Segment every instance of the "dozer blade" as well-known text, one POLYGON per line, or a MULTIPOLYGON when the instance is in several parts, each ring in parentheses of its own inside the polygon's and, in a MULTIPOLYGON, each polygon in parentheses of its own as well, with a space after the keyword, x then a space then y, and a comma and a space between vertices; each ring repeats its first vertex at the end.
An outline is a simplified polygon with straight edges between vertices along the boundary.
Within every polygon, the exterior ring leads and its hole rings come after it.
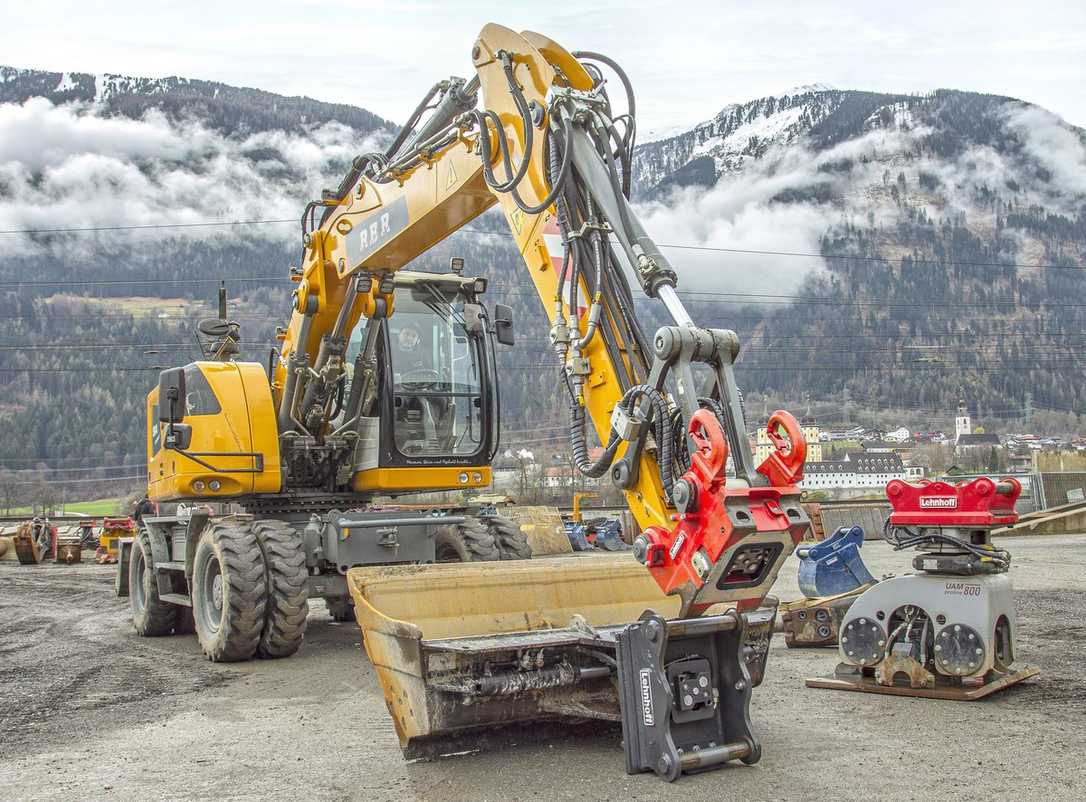
MULTIPOLYGON (((620 653, 619 642, 652 620, 660 623, 678 614, 680 598, 665 596, 646 570, 626 554, 558 557, 521 561, 411 566, 378 566, 350 569, 347 578, 368 656, 374 665, 406 759, 424 758, 479 748, 480 736, 499 725, 567 717, 624 722, 624 733, 634 712, 623 716, 622 705, 641 704, 641 692, 623 691, 619 683, 642 683, 645 671, 659 671, 659 665, 640 665, 641 652, 620 653)), ((776 608, 744 614, 742 629, 723 616, 717 629, 744 633, 742 646, 733 647, 734 661, 743 660, 753 686, 761 680, 776 608)), ((703 651, 709 623, 687 632, 688 621, 665 621, 669 640, 677 650, 696 635, 703 651)), ((713 680, 729 675, 711 656, 713 680)), ((656 769, 654 764, 631 766, 627 770, 656 769)), ((671 717, 661 708, 656 719, 666 721, 671 717)), ((757 752, 753 741, 745 755, 757 752)))

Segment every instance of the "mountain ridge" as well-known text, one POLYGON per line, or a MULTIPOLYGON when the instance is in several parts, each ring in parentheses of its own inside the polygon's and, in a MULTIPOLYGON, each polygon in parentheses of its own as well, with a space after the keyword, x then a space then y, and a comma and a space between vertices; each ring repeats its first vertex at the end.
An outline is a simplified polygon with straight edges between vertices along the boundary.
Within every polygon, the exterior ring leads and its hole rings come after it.
POLYGON ((238 87, 220 82, 174 76, 154 78, 107 73, 57 72, 20 68, 0 65, 0 103, 21 103, 32 97, 44 97, 57 105, 79 102, 97 106, 107 111, 135 118, 154 106, 177 119, 184 114, 200 113, 218 130, 236 134, 237 130, 264 131, 278 127, 290 131, 301 131, 306 126, 336 121, 365 133, 383 129, 392 130, 396 125, 359 106, 321 101, 307 96, 286 96, 253 87, 238 87), (246 115, 228 115, 223 112, 233 104, 248 107, 246 115), (261 102, 270 102, 272 109, 261 111, 255 106, 261 102))
MULTIPOLYGON (((1036 106, 1010 98, 949 90, 913 96, 819 88, 814 91, 729 105, 698 126, 636 148, 635 201, 648 231, 667 248, 695 320, 737 330, 744 346, 736 372, 749 398, 812 399, 842 409, 913 409, 917 420, 955 406, 962 386, 977 417, 1023 409, 1059 411, 1061 426, 1083 428, 1074 411, 1086 407, 1086 375, 1078 353, 1086 326, 1086 293, 1086 135, 1036 106)), ((0 242, 0 298, 10 311, 6 332, 12 347, 0 354, 0 464, 83 459, 109 464, 142 460, 143 396, 158 366, 191 359, 194 322, 221 277, 243 318, 244 358, 262 362, 289 307, 287 268, 298 252, 297 226, 244 227, 9 237, 0 242), (160 317, 143 312, 168 298, 186 300, 186 313, 160 317)), ((314 108, 253 89, 216 95, 214 82, 125 85, 97 105, 98 84, 67 73, 0 73, 0 228, 9 229, 222 220, 292 219, 323 186, 336 186, 354 155, 388 131, 387 122, 316 101, 314 108)), ((462 233, 439 245, 412 267, 441 270, 451 255, 467 256, 468 270, 491 278, 490 300, 516 306, 519 348, 499 355, 509 428, 562 423, 567 412, 555 386, 543 310, 531 300, 520 258, 508 237, 462 233)), ((647 331, 665 321, 646 303, 641 318, 647 331)), ((505 223, 497 216, 479 220, 472 228, 500 232, 505 223)))

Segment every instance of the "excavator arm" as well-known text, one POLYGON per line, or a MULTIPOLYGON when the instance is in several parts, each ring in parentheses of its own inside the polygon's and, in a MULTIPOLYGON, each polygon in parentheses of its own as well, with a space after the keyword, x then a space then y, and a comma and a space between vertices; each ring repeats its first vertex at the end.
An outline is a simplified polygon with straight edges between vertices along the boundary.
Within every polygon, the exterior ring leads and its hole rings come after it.
POLYGON ((768 424, 775 451, 755 467, 733 371, 740 344, 734 331, 698 327, 676 293, 677 273, 642 227, 629 200, 636 106, 628 82, 618 65, 595 53, 570 53, 543 35, 486 25, 470 52, 477 75, 436 85, 386 152, 362 157, 340 186, 311 208, 294 315, 284 339, 274 390, 282 423, 320 435, 329 392, 341 381, 343 338, 359 319, 391 315, 395 302, 391 273, 498 202, 550 321, 550 340, 560 366, 559 391, 569 402, 571 450, 583 475, 608 478, 622 490, 642 530, 633 546, 642 567, 625 555, 450 566, 350 569, 348 581, 365 641, 406 757, 457 752, 460 737, 497 724, 566 715, 621 720, 628 772, 653 771, 666 778, 736 760, 753 764, 761 755, 748 715, 751 692, 764 671, 776 607, 765 599, 780 567, 810 526, 798 499, 806 448, 799 425, 789 413, 777 411, 768 424), (643 328, 646 301, 635 302, 633 286, 671 318, 649 335, 643 328), (626 114, 615 114, 602 67, 614 70, 626 95, 626 114), (589 457, 589 420, 602 447, 602 457, 589 457))
MULTIPOLYGON (((552 345, 563 368, 559 380, 570 406, 571 447, 579 470, 589 477, 607 476, 622 489, 642 531, 635 550, 666 592, 682 596, 682 614, 696 614, 719 602, 755 605, 764 596, 778 568, 806 527, 795 484, 801 478, 804 445, 799 427, 788 413, 778 412, 772 424, 781 446, 765 465, 754 467, 733 368, 740 347, 735 332, 697 327, 676 292, 677 273, 644 230, 628 200, 635 122, 633 92, 618 66, 597 54, 571 54, 543 35, 486 25, 471 51, 476 77, 438 83, 385 153, 362 155, 338 189, 308 207, 303 224, 304 262, 291 276, 297 281, 291 323, 285 331, 273 385, 281 431, 320 436, 329 429, 330 398, 344 378, 346 337, 361 319, 378 320, 393 313, 395 301, 391 274, 498 202, 550 320, 552 345), (661 303, 673 322, 650 335, 643 330, 629 279, 648 297, 661 303), (618 71, 629 112, 615 117, 600 63, 618 71), (605 451, 595 462, 588 457, 588 419, 605 451), (735 477, 724 478, 729 456, 735 477)), ((352 392, 344 417, 356 416, 362 393, 352 392)))

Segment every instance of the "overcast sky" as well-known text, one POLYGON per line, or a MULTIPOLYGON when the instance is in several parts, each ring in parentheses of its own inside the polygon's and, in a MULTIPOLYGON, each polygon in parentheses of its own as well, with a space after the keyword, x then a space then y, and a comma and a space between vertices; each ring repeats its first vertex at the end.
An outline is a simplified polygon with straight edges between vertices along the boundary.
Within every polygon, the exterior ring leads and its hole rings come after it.
POLYGON ((470 73, 469 50, 480 27, 488 21, 544 33, 570 49, 598 50, 618 60, 630 74, 638 94, 640 130, 692 124, 710 117, 724 105, 816 82, 843 88, 919 92, 945 87, 1009 95, 1041 105, 1086 128, 1086 1, 1057 2, 856 1, 780 2, 525 2, 326 0, 157 3, 152 0, 98 2, 51 0, 44 3, 5 3, 0 39, 0 64, 60 71, 111 72, 142 76, 180 75, 359 105, 392 120, 402 121, 426 89, 439 78, 470 73))

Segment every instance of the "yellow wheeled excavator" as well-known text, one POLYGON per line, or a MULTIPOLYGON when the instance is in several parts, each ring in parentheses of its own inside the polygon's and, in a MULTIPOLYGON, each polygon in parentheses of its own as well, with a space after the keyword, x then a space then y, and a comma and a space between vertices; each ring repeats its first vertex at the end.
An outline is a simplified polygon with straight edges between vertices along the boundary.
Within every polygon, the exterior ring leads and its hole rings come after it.
POLYGON ((221 661, 288 654, 301 642, 308 597, 350 598, 406 756, 440 755, 481 730, 514 721, 571 716, 622 721, 628 771, 655 771, 665 778, 735 760, 754 763, 761 754, 747 714, 752 690, 764 671, 776 606, 766 595, 783 562, 810 525, 798 501, 806 445, 794 417, 777 411, 768 425, 776 449, 760 466, 754 464, 733 371, 740 344, 734 331, 698 327, 678 296, 676 272, 642 227, 629 201, 635 120, 634 93, 619 66, 599 53, 569 52, 545 36, 489 24, 469 51, 475 76, 438 82, 385 151, 360 155, 340 185, 306 207, 291 317, 271 366, 236 361, 237 326, 225 318, 204 324, 209 359, 164 372, 148 399, 149 493, 154 500, 234 501, 246 514, 219 517, 196 505, 185 518, 150 519, 126 562, 137 629, 148 635, 193 626, 208 657, 221 661), (519 550, 458 509, 400 507, 383 500, 419 491, 486 486, 499 436, 495 343, 512 343, 513 310, 484 304, 485 279, 465 277, 459 264, 447 276, 408 272, 405 265, 497 203, 500 207, 551 323, 550 340, 560 366, 556 389, 570 404, 570 449, 583 475, 608 478, 623 491, 641 531, 630 554, 506 561, 477 559, 519 550), (632 285, 669 315, 672 322, 647 334, 632 285), (438 563, 442 546, 473 549, 469 562, 438 563), (604 448, 601 457, 589 458, 588 420, 604 448), (615 113, 611 89, 621 94, 625 114, 615 113))

